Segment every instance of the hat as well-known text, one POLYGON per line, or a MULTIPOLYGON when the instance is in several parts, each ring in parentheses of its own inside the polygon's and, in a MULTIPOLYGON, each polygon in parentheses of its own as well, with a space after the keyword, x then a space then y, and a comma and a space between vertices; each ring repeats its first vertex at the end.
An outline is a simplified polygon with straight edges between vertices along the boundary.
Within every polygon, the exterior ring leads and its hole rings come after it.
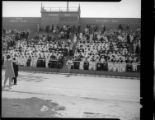
POLYGON ((15 56, 13 59, 13 62, 17 62, 15 56))

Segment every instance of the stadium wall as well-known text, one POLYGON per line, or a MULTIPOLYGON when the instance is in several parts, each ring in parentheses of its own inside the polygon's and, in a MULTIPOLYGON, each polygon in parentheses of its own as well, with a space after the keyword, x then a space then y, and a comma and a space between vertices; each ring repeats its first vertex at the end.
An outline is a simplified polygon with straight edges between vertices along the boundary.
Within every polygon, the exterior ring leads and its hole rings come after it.
POLYGON ((106 28, 117 28, 120 23, 124 28, 125 26, 129 24, 132 29, 134 29, 138 27, 140 27, 141 23, 141 19, 139 18, 82 18, 81 20, 80 18, 80 23, 81 25, 92 24, 102 25, 102 24, 106 26, 108 27, 106 28))
POLYGON ((39 26, 41 22, 41 18, 39 17, 4 17, 2 20, 2 24, 3 28, 7 29, 11 29, 24 30, 37 31, 38 24, 39 26))
POLYGON ((41 19, 41 26, 46 26, 52 24, 53 24, 57 25, 59 22, 59 15, 56 13, 51 14, 49 13, 43 13, 41 19))
MULTIPOLYGON (((40 17, 3 17, 2 23, 3 27, 3 28, 8 29, 12 29, 25 30, 29 29, 31 31, 37 31, 38 27, 38 25, 39 25, 43 24, 48 23, 48 22, 40 17)), ((141 23, 141 19, 137 18, 80 18, 80 22, 79 23, 83 26, 85 26, 87 24, 96 24, 100 25, 104 24, 107 28, 117 28, 119 24, 122 24, 123 28, 124 27, 128 24, 130 24, 130 28, 135 28, 140 27, 141 23)))
POLYGON ((79 15, 79 13, 77 12, 68 12, 70 13, 66 12, 42 12, 41 22, 41 26, 45 26, 53 24, 57 25, 58 24, 62 24, 73 25, 77 25, 79 21, 78 17, 79 15))

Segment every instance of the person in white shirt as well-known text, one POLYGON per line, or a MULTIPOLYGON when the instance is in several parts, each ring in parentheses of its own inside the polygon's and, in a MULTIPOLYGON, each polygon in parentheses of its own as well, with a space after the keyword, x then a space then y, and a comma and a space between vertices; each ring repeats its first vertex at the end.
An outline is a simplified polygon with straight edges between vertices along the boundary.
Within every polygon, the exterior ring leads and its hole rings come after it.
POLYGON ((111 62, 114 62, 110 60, 109 62, 108 60, 108 71, 113 71, 113 63, 111 62))
POLYGON ((37 67, 37 63, 38 59, 39 58, 37 54, 36 54, 34 58, 34 67, 37 67))
POLYGON ((28 56, 24 56, 24 66, 28 66, 27 65, 28 56))
POLYGON ((18 56, 17 62, 18 60, 18 65, 22 65, 21 60, 22 62, 22 58, 20 54, 18 56))
POLYGON ((95 72, 96 68, 96 61, 94 59, 92 62, 92 68, 95 72))
POLYGON ((123 63, 122 65, 123 60, 120 60, 119 63, 119 72, 124 72, 122 71, 123 67, 123 63))
POLYGON ((85 30, 85 34, 88 34, 89 31, 88 28, 85 28, 84 32, 85 30))
POLYGON ((85 69, 83 68, 84 64, 84 60, 86 59, 82 59, 80 62, 80 70, 81 70, 85 69))
POLYGON ((45 60, 45 64, 46 68, 49 68, 48 64, 49 64, 50 59, 50 55, 48 55, 44 58, 47 58, 45 60))
POLYGON ((88 58, 89 64, 89 70, 92 70, 93 69, 93 65, 92 60, 89 60, 88 58))
POLYGON ((80 39, 84 38, 83 37, 83 33, 80 33, 80 39))
POLYGON ((113 72, 116 72, 117 70, 117 62, 118 61, 114 60, 113 65, 113 72))
POLYGON ((34 56, 32 55, 31 57, 31 61, 30 66, 33 67, 34 61, 34 56))
POLYGON ((100 59, 99 55, 95 55, 95 57, 96 65, 100 60, 100 59))
POLYGON ((104 63, 105 61, 104 57, 102 56, 100 60, 101 63, 104 63))
POLYGON ((122 65, 122 72, 126 72, 126 64, 125 60, 123 60, 122 65))
POLYGON ((132 68, 135 73, 137 70, 137 64, 135 60, 132 62, 132 68))
POLYGON ((67 65, 67 69, 68 73, 70 73, 71 67, 73 64, 73 63, 72 59, 69 59, 66 64, 67 65))
POLYGON ((122 66, 121 61, 120 59, 118 62, 118 68, 117 68, 119 73, 120 71, 121 73, 121 66, 122 68, 121 64, 122 66))

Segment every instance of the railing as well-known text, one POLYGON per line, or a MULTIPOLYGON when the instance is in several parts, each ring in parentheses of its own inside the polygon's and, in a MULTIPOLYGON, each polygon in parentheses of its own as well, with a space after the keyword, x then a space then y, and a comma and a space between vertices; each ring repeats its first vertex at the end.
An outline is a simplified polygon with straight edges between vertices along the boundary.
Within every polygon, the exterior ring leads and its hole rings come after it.
POLYGON ((42 12, 67 12, 65 11, 73 12, 77 12, 78 10, 79 9, 75 7, 69 8, 68 9, 64 7, 65 8, 52 7, 44 7, 43 9, 42 7, 42 12))

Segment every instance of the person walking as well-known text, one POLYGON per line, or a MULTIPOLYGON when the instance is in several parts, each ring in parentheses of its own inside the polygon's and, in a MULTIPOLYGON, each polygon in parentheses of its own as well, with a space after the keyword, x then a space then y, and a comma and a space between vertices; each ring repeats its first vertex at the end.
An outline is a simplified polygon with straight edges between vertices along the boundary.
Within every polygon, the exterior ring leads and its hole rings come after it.
POLYGON ((9 78, 9 89, 11 89, 11 82, 13 77, 15 77, 13 66, 12 60, 9 54, 8 56, 7 54, 6 59, 4 64, 5 66, 5 74, 4 85, 3 89, 4 88, 6 87, 6 83, 9 78))
POLYGON ((16 76, 12 78, 14 82, 14 85, 17 85, 17 81, 18 73, 18 66, 15 58, 13 58, 13 67, 15 75, 16 76))

